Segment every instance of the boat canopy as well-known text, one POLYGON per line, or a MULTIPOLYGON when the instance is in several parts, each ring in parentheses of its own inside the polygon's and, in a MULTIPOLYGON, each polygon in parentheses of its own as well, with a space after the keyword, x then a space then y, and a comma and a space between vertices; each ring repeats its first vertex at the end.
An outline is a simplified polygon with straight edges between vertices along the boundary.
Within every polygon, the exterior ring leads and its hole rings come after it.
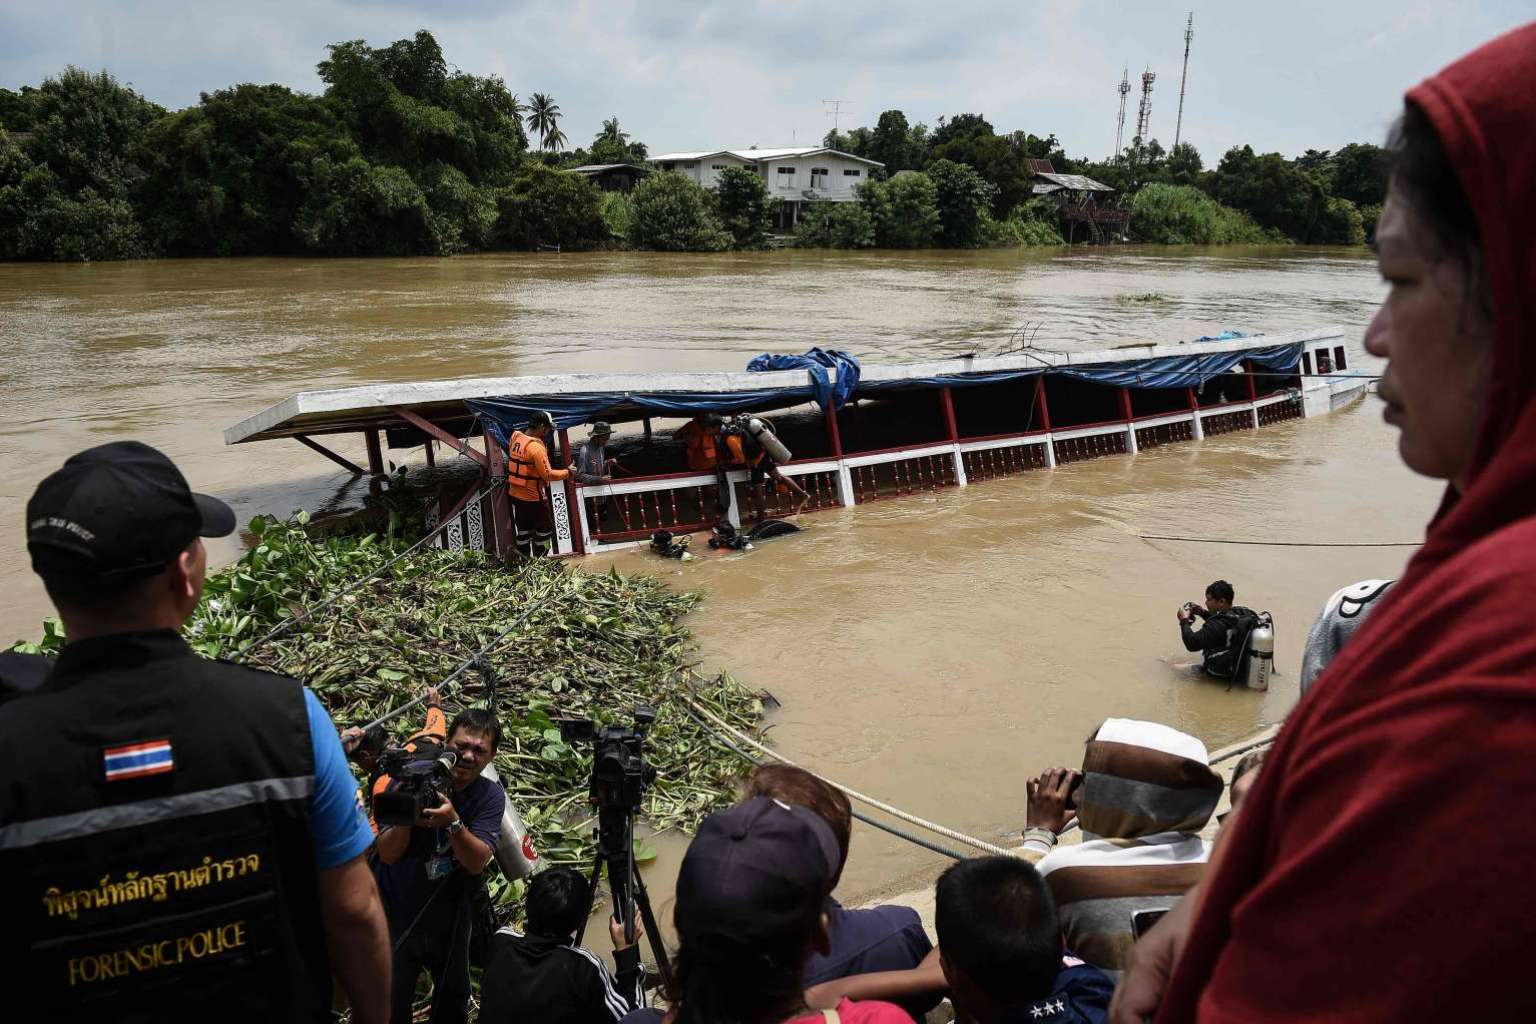
MULTIPOLYGON (((546 375, 373 385, 299 393, 225 430, 225 443, 398 427, 401 408, 451 431, 479 414, 500 434, 525 423, 532 409, 549 411, 561 429, 600 419, 623 422, 655 417, 687 417, 706 412, 730 413, 781 409, 812 402, 837 404, 838 362, 795 369, 773 368, 804 357, 770 357, 766 370, 759 372, 546 375)), ((1146 389, 1195 387, 1214 377, 1239 370, 1244 360, 1271 372, 1295 371, 1306 342, 1339 336, 1338 327, 1273 335, 1242 336, 1230 332, 1188 343, 1135 345, 1081 352, 1025 348, 995 356, 967 356, 907 364, 862 365, 851 398, 872 397, 896 391, 939 387, 962 388, 1045 374, 1059 375, 1111 386, 1146 389)))

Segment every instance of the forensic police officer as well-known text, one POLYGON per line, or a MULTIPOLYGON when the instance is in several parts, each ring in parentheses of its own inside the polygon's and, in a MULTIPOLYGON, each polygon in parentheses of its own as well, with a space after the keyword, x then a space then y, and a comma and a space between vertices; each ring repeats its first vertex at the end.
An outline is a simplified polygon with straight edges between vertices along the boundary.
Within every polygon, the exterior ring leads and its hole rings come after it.
POLYGON ((28 550, 65 627, 66 644, 43 686, 0 705, 0 960, 40 1013, 62 1020, 327 1020, 333 970, 350 1000, 354 1021, 386 1020, 390 953, 385 921, 364 852, 372 839, 332 722, 313 696, 294 680, 197 657, 178 633, 202 594, 207 561, 201 537, 228 535, 236 527, 232 511, 217 499, 193 493, 168 457, 138 442, 118 442, 78 453, 40 484, 27 506, 28 550))

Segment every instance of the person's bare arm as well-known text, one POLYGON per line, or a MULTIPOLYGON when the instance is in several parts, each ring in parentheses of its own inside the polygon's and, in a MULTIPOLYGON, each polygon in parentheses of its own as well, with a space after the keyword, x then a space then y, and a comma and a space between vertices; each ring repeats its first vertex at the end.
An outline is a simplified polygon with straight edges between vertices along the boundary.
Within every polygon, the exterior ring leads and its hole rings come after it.
POLYGON ((360 1024, 385 1024, 389 1018, 391 954, 388 927, 373 875, 363 854, 346 863, 318 873, 318 896, 330 962, 351 1007, 351 1020, 360 1024))
POLYGON ((411 829, 403 826, 389 826, 379 832, 375 844, 381 862, 388 864, 398 863, 405 855, 409 847, 411 829))
MULTIPOLYGON (((479 875, 494 856, 493 848, 474 834, 466 825, 455 832, 446 832, 454 858, 470 875, 479 875)), ((420 821, 424 826, 445 829, 451 824, 461 820, 450 800, 445 795, 438 806, 421 810, 420 821)))
POLYGON ((895 1000, 947 991, 947 984, 935 950, 918 967, 903 971, 878 972, 845 977, 822 983, 807 990, 805 996, 807 1006, 815 1010, 834 1009, 844 997, 854 1001, 872 999, 895 1000))

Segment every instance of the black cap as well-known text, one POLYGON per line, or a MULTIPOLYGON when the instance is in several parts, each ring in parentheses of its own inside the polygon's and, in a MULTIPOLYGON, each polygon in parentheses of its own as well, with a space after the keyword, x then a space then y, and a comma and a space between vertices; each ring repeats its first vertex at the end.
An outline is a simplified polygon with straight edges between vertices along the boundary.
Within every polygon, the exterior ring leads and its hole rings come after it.
POLYGON ((161 452, 140 442, 126 441, 103 445, 78 453, 40 483, 26 506, 27 542, 34 571, 48 580, 127 582, 157 574, 199 536, 216 537, 232 534, 236 525, 234 513, 222 500, 192 492, 180 470, 161 452))
POLYGON ((831 828, 815 812, 767 797, 758 797, 706 818, 685 855, 676 887, 676 924, 685 941, 713 937, 748 944, 782 938, 805 923, 808 913, 818 912, 828 894, 842 857, 831 828))

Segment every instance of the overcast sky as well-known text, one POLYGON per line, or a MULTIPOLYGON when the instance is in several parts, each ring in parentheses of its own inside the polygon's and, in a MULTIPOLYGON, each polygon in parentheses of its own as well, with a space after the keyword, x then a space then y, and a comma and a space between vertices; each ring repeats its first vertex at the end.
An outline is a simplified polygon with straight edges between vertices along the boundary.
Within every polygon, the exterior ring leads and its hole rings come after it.
MULTIPOLYGON (((1129 64, 1134 87, 1126 111, 1130 138, 1143 66, 1156 72, 1151 134, 1171 145, 1177 111, 1186 4, 995 0, 727 0, 563 0, 136 0, 0 0, 0 86, 35 84, 69 64, 110 71, 161 104, 174 108, 196 103, 199 92, 250 80, 319 91, 315 69, 327 43, 360 37, 380 46, 425 27, 435 34, 451 64, 474 74, 498 73, 522 97, 539 90, 556 98, 572 145, 586 143, 610 114, 653 151, 813 144, 834 124, 823 100, 842 99, 841 127, 873 123, 882 109, 901 108, 913 122, 966 111, 983 113, 998 129, 1057 134, 1071 154, 1102 158, 1113 149, 1120 69, 1129 64)), ((1334 149, 1349 141, 1380 141, 1405 88, 1481 42, 1533 17, 1532 1, 1230 0, 1196 9, 1183 132, 1212 164, 1228 146, 1244 143, 1293 155, 1310 147, 1334 149)))

